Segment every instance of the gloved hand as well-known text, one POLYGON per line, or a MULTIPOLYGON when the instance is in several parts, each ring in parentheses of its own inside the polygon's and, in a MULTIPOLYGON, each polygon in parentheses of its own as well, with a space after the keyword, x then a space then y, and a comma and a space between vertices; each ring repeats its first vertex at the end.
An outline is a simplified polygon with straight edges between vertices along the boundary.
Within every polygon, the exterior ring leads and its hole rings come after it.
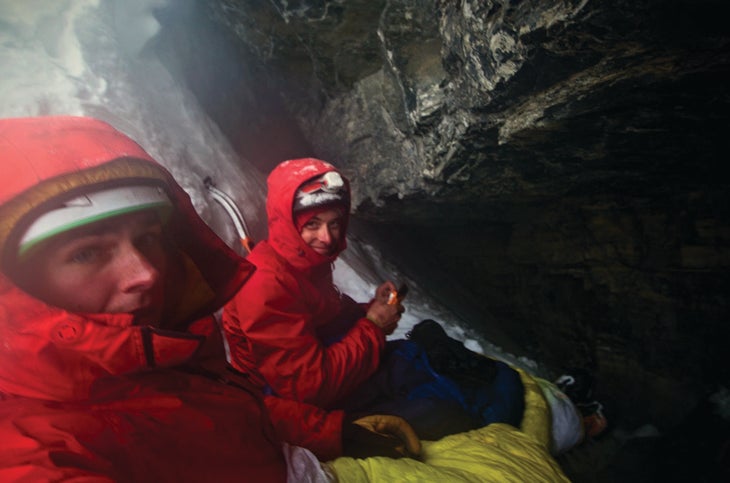
POLYGON ((421 449, 420 441, 414 430, 404 419, 397 416, 376 414, 363 416, 348 415, 343 422, 342 434, 343 450, 344 455, 356 458, 363 458, 373 456, 385 456, 393 458, 409 457, 416 458, 420 455, 421 449))

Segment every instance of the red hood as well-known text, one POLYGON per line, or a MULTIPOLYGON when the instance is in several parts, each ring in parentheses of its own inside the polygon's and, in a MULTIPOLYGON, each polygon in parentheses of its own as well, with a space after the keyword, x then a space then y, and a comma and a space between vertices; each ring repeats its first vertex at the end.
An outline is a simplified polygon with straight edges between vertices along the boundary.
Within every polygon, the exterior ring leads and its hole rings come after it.
POLYGON ((178 247, 184 270, 184 289, 177 313, 166 319, 160 328, 132 326, 132 316, 125 314, 71 314, 37 300, 16 287, 2 272, 0 279, 0 393, 59 400, 82 399, 95 380, 106 375, 126 373, 157 366, 173 366, 189 358, 200 347, 202 338, 192 336, 186 331, 191 323, 214 312, 233 295, 253 271, 252 266, 237 255, 216 236, 194 210, 189 197, 166 170, 154 161, 140 146, 107 124, 93 119, 73 117, 41 117, 20 119, 0 119, 0 162, 6 175, 0 184, 0 249, 4 266, 15 248, 25 226, 48 204, 79 190, 112 185, 131 180, 159 185, 165 188, 175 207, 168 228, 178 247))
MULTIPOLYGON (((328 163, 314 158, 306 158, 286 161, 278 165, 270 174, 268 178, 267 212, 268 220, 269 242, 276 252, 299 270, 309 270, 315 267, 333 262, 346 247, 346 236, 342 236, 337 249, 334 254, 327 256, 320 255, 308 246, 301 237, 295 225, 292 210, 294 198, 296 191, 304 182, 330 171, 338 171, 335 167, 328 163)), ((342 234, 347 234, 350 206, 348 201, 342 234)), ((349 180, 343 177, 349 191, 349 180)))

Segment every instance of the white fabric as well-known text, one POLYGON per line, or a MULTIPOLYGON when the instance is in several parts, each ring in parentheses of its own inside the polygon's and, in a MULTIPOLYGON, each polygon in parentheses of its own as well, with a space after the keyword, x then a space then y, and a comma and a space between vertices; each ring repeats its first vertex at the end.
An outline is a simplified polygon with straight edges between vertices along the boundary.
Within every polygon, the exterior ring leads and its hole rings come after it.
POLYGON ((37 218, 25 232, 20 242, 20 253, 24 252, 29 246, 40 241, 73 228, 107 217, 148 208, 171 206, 171 202, 161 188, 152 186, 123 186, 85 194, 64 202, 62 206, 47 212, 37 218))
POLYGON ((302 211, 327 204, 344 201, 346 196, 346 191, 344 182, 340 174, 334 171, 330 171, 315 179, 305 183, 296 191, 293 209, 294 212, 302 211))
POLYGON ((335 483, 337 480, 333 474, 326 472, 314 454, 310 451, 304 448, 283 443, 282 447, 285 457, 287 465, 287 481, 291 483, 335 483))
POLYGON ((551 454, 557 455, 569 450, 581 442, 584 437, 584 433, 582 420, 582 416, 578 410, 566 394, 565 394, 554 384, 546 380, 539 378, 535 378, 539 385, 548 403, 551 412, 552 434, 552 441, 551 454))

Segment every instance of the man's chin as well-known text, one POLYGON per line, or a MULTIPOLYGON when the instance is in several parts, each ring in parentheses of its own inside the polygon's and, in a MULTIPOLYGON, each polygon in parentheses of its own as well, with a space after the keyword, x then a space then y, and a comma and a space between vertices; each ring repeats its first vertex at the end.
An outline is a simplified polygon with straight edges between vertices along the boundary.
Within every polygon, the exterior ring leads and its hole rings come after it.
POLYGON ((330 247, 324 248, 316 247, 312 247, 314 251, 321 255, 326 257, 331 256, 334 252, 334 250, 330 247))

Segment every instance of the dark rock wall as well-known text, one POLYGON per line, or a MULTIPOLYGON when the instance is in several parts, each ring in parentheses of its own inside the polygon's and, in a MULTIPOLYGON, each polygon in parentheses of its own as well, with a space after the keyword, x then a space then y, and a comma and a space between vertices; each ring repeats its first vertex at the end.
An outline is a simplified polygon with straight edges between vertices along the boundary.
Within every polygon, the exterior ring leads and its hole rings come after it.
MULTIPOLYGON (((556 369, 575 364, 596 370, 600 392, 612 396, 628 424, 650 421, 667 428, 687 414, 702 398, 728 381, 727 339, 730 233, 727 156, 729 40, 720 1, 656 0, 564 1, 417 0, 220 0, 198 3, 199 12, 209 17, 221 40, 246 66, 221 89, 214 68, 196 68, 194 89, 206 99, 213 115, 236 140, 253 131, 239 146, 264 172, 285 157, 313 154, 341 166, 355 184, 356 217, 416 274, 432 282, 435 293, 469 296, 471 324, 498 324, 525 354, 556 369)), ((190 65, 204 63, 206 57, 192 47, 190 65)))

